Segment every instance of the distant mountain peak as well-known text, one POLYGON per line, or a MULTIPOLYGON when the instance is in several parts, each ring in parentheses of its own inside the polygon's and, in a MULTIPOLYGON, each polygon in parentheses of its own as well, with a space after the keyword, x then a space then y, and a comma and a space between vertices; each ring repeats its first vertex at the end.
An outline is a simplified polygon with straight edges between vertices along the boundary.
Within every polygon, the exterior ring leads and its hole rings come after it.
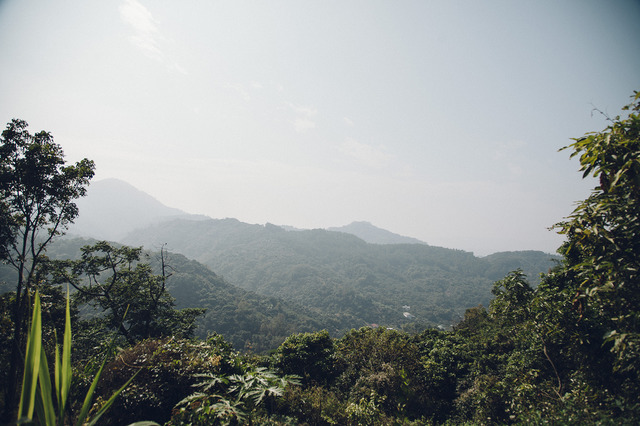
POLYGON ((200 218, 195 215, 190 215, 177 208, 168 207, 152 196, 122 180, 114 178, 110 178, 92 182, 89 186, 86 196, 77 200, 76 203, 79 209, 79 215, 69 229, 69 234, 77 234, 92 238, 116 241, 131 231, 135 229, 176 217, 187 217, 200 218))
POLYGON ((418 239, 400 235, 384 229, 375 226, 367 221, 355 221, 347 225, 340 227, 331 227, 326 229, 330 231, 348 233, 354 235, 368 243, 375 244, 427 244, 427 243, 418 239))

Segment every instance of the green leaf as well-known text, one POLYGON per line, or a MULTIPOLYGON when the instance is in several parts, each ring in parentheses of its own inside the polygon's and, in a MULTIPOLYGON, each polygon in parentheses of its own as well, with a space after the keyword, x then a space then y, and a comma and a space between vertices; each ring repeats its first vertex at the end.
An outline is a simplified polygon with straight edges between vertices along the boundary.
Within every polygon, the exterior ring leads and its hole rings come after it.
POLYGON ((102 363, 86 395, 82 406, 81 411, 76 423, 77 426, 81 426, 83 425, 91 407, 93 398, 93 395, 106 361, 106 358, 102 363))
POLYGON ((48 425, 56 425, 56 418, 55 409, 52 398, 52 389, 48 365, 45 352, 41 351, 41 357, 40 366, 38 374, 38 392, 36 394, 36 407, 38 415, 38 419, 40 423, 48 425))
POLYGON ((32 317, 30 334, 28 335, 25 362, 25 366, 22 384, 22 390, 19 404, 18 415, 19 420, 25 417, 30 420, 32 419, 35 406, 35 397, 41 358, 40 353, 42 349, 41 332, 41 307, 39 293, 36 291, 32 317))
POLYGON ((100 418, 111 406, 115 400, 120 394, 134 379, 142 370, 138 370, 123 386, 113 393, 113 394, 105 404, 101 408, 91 421, 88 424, 88 426, 92 426, 96 424, 96 423, 100 418))
POLYGON ((72 378, 71 359, 71 345, 72 337, 70 312, 69 293, 69 288, 67 288, 66 314, 65 319, 65 329, 63 339, 63 347, 60 383, 60 388, 58 391, 60 404, 59 407, 60 417, 63 417, 71 385, 72 378))

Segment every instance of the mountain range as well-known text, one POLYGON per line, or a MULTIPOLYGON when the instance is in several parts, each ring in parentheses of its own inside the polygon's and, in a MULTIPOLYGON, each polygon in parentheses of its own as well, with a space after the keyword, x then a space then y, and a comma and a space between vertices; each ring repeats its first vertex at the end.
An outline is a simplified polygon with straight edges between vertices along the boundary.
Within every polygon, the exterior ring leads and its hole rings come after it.
POLYGON ((164 221, 173 218, 190 218, 195 220, 205 217, 187 213, 177 208, 168 207, 150 195, 119 179, 105 179, 91 183, 86 196, 81 198, 76 201, 80 214, 69 228, 68 234, 82 236, 102 240, 117 241, 123 238, 126 234, 135 229, 164 221))
MULTIPOLYGON (((206 216, 190 214, 176 208, 166 206, 150 195, 119 179, 110 178, 92 182, 85 197, 81 198, 76 201, 80 214, 69 229, 69 234, 103 240, 118 241, 134 230, 178 218, 194 220, 210 219, 206 216)), ((327 230, 352 234, 369 243, 376 244, 427 244, 417 239, 396 234, 381 228, 377 227, 366 221, 356 221, 340 227, 332 227, 327 230)), ((288 230, 304 230, 284 225, 281 228, 288 230)))
MULTIPOLYGON (((207 307, 207 315, 199 321, 198 335, 204 336, 213 330, 221 333, 237 347, 263 351, 276 346, 291 333, 327 329, 334 335, 366 325, 377 325, 418 331, 427 327, 448 327, 460 319, 467 308, 490 303, 492 284, 514 269, 522 268, 535 286, 541 273, 554 266, 556 256, 536 251, 504 252, 480 258, 468 252, 431 246, 422 241, 392 233, 366 222, 355 222, 346 226, 326 229, 302 230, 284 226, 248 224, 234 219, 215 219, 190 214, 166 206, 147 194, 122 181, 111 179, 92 183, 86 197, 77 202, 81 213, 65 239, 53 246, 48 254, 55 257, 76 257, 80 246, 92 242, 78 237, 111 240, 153 251, 164 245, 171 253, 172 266, 177 273, 171 278, 169 288, 179 307, 207 307)), ((0 281, 8 275, 0 269, 0 281)))

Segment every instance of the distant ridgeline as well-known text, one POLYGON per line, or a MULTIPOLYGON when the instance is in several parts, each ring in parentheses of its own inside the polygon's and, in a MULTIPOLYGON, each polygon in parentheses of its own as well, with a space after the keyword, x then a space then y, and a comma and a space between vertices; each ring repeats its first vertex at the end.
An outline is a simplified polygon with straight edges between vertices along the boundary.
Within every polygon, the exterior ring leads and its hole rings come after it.
POLYGON ((327 228, 328 231, 343 232, 354 235, 368 243, 377 244, 426 244, 425 242, 411 237, 402 236, 377 227, 368 222, 362 221, 357 221, 341 227, 333 227, 327 228))

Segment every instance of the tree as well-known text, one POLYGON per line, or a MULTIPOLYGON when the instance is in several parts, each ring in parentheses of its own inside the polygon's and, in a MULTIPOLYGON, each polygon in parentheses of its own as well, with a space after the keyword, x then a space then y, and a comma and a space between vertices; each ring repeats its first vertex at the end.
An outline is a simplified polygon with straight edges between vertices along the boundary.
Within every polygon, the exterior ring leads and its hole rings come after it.
POLYGON ((534 295, 534 292, 521 269, 509 273, 505 278, 494 283, 492 291, 495 297, 490 306, 490 313, 499 320, 502 324, 516 325, 528 319, 529 313, 529 306, 534 295))
POLYGON ((294 374, 300 376, 307 382, 312 382, 325 384, 334 378, 336 373, 334 364, 335 360, 335 348, 334 343, 327 330, 323 330, 315 333, 300 333, 289 336, 280 346, 275 353, 277 361, 277 366, 286 374, 294 374))
POLYGON ((83 246, 81 258, 76 261, 67 260, 54 262, 54 281, 58 283, 69 282, 77 291, 77 299, 79 303, 87 303, 105 312, 98 322, 101 327, 111 330, 115 330, 126 339, 130 345, 145 338, 172 335, 191 337, 196 327, 195 321, 198 316, 204 313, 204 309, 190 308, 174 310, 174 299, 166 289, 167 272, 166 253, 163 247, 160 253, 160 260, 161 275, 155 275, 149 264, 140 262, 142 248, 134 248, 126 246, 116 247, 104 240, 91 246, 83 246))
POLYGON ((580 203, 568 219, 555 226, 568 238, 561 250, 565 257, 575 290, 574 305, 583 318, 588 310, 597 314, 607 330, 606 341, 610 343, 616 356, 616 369, 637 376, 637 362, 640 355, 640 92, 635 92, 633 102, 622 109, 629 112, 627 117, 608 118, 610 125, 603 131, 589 134, 577 139, 565 149, 572 149, 572 157, 579 156, 583 177, 599 178, 599 184, 587 199, 580 203))
POLYGON ((585 135, 563 149, 573 149, 571 157, 579 157, 583 178, 592 177, 600 180, 589 197, 578 204, 572 214, 555 227, 568 238, 559 251, 563 256, 562 262, 545 276, 533 292, 516 272, 495 285, 496 298, 491 305, 491 314, 513 339, 514 347, 505 369, 505 383, 510 392, 511 408, 520 423, 536 423, 543 417, 560 423, 602 420, 633 423, 639 414, 638 393, 638 362, 640 354, 640 159, 640 94, 636 94, 632 103, 622 110, 630 112, 624 117, 608 118, 610 125, 602 131, 585 135))
POLYGON ((21 361, 20 351, 24 344, 29 296, 37 284, 35 275, 49 242, 58 235, 62 234, 79 213, 74 200, 84 195, 96 168, 92 160, 84 159, 73 165, 65 165, 63 149, 54 142, 52 134, 45 131, 32 134, 27 130, 28 125, 24 120, 13 119, 2 133, 0 142, 0 258, 17 270, 16 292, 13 307, 14 336, 11 357, 12 370, 6 392, 4 417, 8 419, 14 404, 17 385, 17 375, 21 361))

